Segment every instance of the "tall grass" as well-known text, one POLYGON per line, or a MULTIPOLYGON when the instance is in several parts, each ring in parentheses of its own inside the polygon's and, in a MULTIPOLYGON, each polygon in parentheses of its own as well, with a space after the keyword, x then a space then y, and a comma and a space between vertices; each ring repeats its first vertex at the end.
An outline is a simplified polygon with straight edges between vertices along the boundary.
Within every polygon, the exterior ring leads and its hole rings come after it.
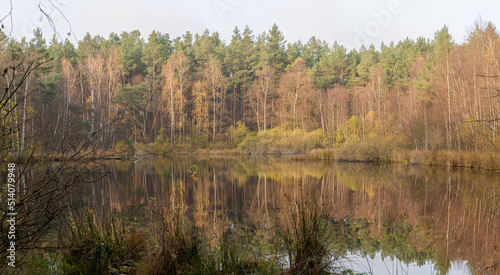
POLYGON ((314 198, 309 195, 304 195, 302 189, 299 197, 294 203, 294 207, 288 211, 288 222, 285 236, 286 252, 289 259, 290 267, 286 274, 330 274, 333 272, 339 272, 340 270, 334 266, 339 257, 339 243, 336 237, 338 233, 329 217, 330 217, 332 209, 332 205, 328 204, 319 204, 314 198))
MULTIPOLYGON (((165 193, 171 195, 171 199, 167 201, 167 205, 162 204, 159 200, 154 199, 150 201, 151 209, 151 219, 154 230, 153 243, 155 244, 153 248, 148 249, 148 254, 139 265, 137 274, 178 274, 182 270, 193 265, 200 260, 201 241, 193 224, 186 221, 184 215, 186 207, 184 200, 184 191, 175 184, 171 184, 165 193)), ((170 183, 171 174, 168 175, 167 183, 170 183)))
MULTIPOLYGON (((210 242, 205 238, 201 229, 195 227, 195 222, 187 219, 184 191, 174 184, 168 191, 171 196, 166 205, 154 199, 151 200, 151 233, 147 239, 145 231, 128 230, 114 218, 98 219, 95 213, 85 212, 71 215, 67 248, 63 254, 64 272, 71 274, 103 274, 111 272, 142 274, 290 274, 326 274, 337 270, 332 265, 338 257, 335 240, 336 234, 333 224, 330 220, 331 206, 318 204, 314 199, 302 193, 288 213, 285 238, 281 245, 276 246, 275 251, 268 255, 256 254, 252 248, 239 245, 238 235, 223 226, 212 235, 214 242, 210 242), (286 255, 289 260, 287 269, 286 262, 281 260, 286 255)), ((193 165, 192 176, 196 181, 197 167, 193 165)))
POLYGON ((114 219, 104 219, 100 222, 96 222, 96 217, 87 211, 82 213, 73 213, 70 218, 69 234, 67 238, 66 248, 63 253, 63 263, 64 273, 71 274, 101 274, 113 270, 118 270, 122 271, 134 269, 134 263, 143 257, 146 246, 146 239, 143 233, 135 231, 126 232, 125 228, 114 219))
POLYGON ((158 229, 159 236, 151 235, 148 240, 145 234, 137 230, 131 231, 122 230, 114 219, 105 219, 99 222, 93 215, 87 212, 73 215, 67 246, 63 254, 63 274, 102 274, 111 273, 145 274, 327 274, 335 270, 332 264, 337 257, 335 250, 335 233, 329 221, 327 208, 316 203, 311 198, 302 202, 297 202, 294 209, 289 212, 289 223, 286 230, 284 250, 278 248, 270 255, 258 256, 249 249, 238 244, 238 236, 229 230, 221 229, 215 248, 211 248, 191 224, 177 215, 165 216, 158 229), (280 253, 288 257, 290 266, 286 267, 285 262, 277 260, 280 253))

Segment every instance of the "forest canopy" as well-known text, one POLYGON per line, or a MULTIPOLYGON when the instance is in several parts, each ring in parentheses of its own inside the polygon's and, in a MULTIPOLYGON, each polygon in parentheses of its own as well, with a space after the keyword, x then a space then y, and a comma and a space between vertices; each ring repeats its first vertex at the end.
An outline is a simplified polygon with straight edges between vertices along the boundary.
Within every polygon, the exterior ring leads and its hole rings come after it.
POLYGON ((20 143, 37 144, 37 139, 49 140, 71 127, 77 127, 92 137, 92 142, 100 143, 103 150, 133 143, 151 143, 160 140, 165 150, 171 145, 188 144, 194 147, 206 147, 215 144, 234 146, 242 142, 248 143, 262 135, 283 139, 301 132, 318 138, 315 147, 337 147, 362 141, 387 142, 403 149, 486 151, 497 150, 500 145, 499 136, 500 110, 499 75, 500 36, 492 23, 476 22, 463 44, 455 43, 446 26, 436 32, 433 39, 420 38, 382 44, 379 49, 372 45, 350 50, 341 45, 312 37, 306 42, 287 42, 276 24, 267 32, 255 34, 247 26, 243 31, 236 27, 228 44, 221 40, 217 32, 197 34, 185 33, 182 37, 172 38, 166 33, 154 31, 144 40, 139 31, 111 33, 108 38, 87 34, 76 46, 67 40, 62 43, 55 35, 48 43, 39 29, 35 30, 33 39, 16 41, 0 33, 0 67, 3 71, 2 86, 8 87, 8 83, 22 83, 18 93, 33 93, 32 97, 16 97, 26 101, 16 107, 18 111, 5 116, 2 127, 18 134, 13 136, 12 149, 18 150, 20 143), (30 63, 43 64, 37 71, 21 81, 22 74, 14 70, 25 70, 30 63), (43 128, 44 135, 37 134, 43 128))

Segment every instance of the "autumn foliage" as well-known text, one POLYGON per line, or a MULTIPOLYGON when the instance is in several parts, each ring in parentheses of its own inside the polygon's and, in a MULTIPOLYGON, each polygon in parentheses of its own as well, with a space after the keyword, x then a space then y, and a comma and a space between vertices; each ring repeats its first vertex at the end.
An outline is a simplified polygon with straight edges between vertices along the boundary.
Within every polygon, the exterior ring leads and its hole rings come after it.
MULTIPOLYGON (((27 91, 34 90, 36 95, 17 107, 18 113, 6 115, 4 125, 18 132, 13 149, 20 150, 18 144, 35 143, 34 134, 41 126, 56 136, 74 124, 81 128, 105 151, 120 145, 119 141, 148 144, 160 139, 174 149, 189 144, 191 148, 216 146, 239 148, 245 153, 274 152, 301 153, 316 148, 369 148, 380 145, 387 149, 383 156, 379 154, 375 159, 386 158, 393 149, 490 152, 498 150, 500 126, 499 62, 500 40, 498 32, 492 23, 476 22, 462 45, 454 42, 446 26, 437 32, 432 40, 421 38, 380 45, 379 50, 373 45, 350 50, 336 43, 332 45, 313 37, 306 42, 287 43, 276 25, 268 32, 254 36, 248 27, 242 32, 236 27, 230 43, 225 44, 217 33, 187 34, 174 39, 155 30, 145 41, 138 31, 111 34, 109 38, 87 35, 76 45, 54 39, 48 44, 38 29, 30 42, 1 39, 0 60, 2 68, 18 62, 47 61, 44 68, 26 80, 22 89, 27 91), (248 130, 247 137, 233 137, 239 121, 248 130), (300 141, 309 135, 321 135, 321 141, 300 141), (46 124, 47 118, 54 118, 55 123, 46 124)), ((8 76, 1 81, 11 81, 21 76, 8 76)))

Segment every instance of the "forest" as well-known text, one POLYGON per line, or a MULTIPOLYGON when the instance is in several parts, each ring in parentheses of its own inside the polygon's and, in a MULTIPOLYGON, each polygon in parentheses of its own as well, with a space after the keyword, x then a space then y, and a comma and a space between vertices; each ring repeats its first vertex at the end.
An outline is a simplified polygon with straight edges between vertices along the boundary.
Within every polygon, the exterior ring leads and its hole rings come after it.
MULTIPOLYGON (((497 272, 498 173, 462 170, 454 176, 438 169, 407 166, 381 170, 362 166, 338 164, 339 170, 333 170, 331 163, 255 160, 235 162, 230 159, 213 163, 193 158, 149 159, 137 161, 140 156, 224 151, 249 155, 290 155, 293 160, 313 158, 358 161, 390 161, 499 170, 500 124, 500 35, 493 23, 476 21, 461 44, 454 41, 445 25, 431 39, 419 38, 353 49, 312 36, 307 42, 288 42, 275 23, 267 33, 255 34, 249 27, 235 28, 230 42, 223 41, 217 32, 187 33, 172 39, 169 34, 154 31, 145 38, 138 30, 109 34, 108 38, 88 34, 76 43, 54 37, 48 42, 39 28, 34 31, 34 38, 16 40, 0 30, 0 151, 1 165, 0 177, 12 179, 0 198, 12 212, 3 211, 0 217, 0 255, 5 261, 11 242, 7 237, 10 215, 16 215, 16 261, 40 275, 38 261, 52 273, 59 270, 72 274, 95 274, 119 267, 172 274, 176 272, 215 274, 225 271, 274 270, 276 274, 299 274, 301 270, 325 271, 324 263, 335 249, 326 238, 335 236, 341 245, 372 255, 380 251, 408 263, 433 259, 440 270, 449 271, 451 259, 466 259, 474 271, 497 272), (263 255, 240 262, 230 226, 223 222, 233 215, 249 216, 265 235, 284 236, 279 243, 264 243, 266 250, 289 256, 289 266, 273 266, 263 255), (142 211, 130 216, 130 224, 116 224, 113 215, 139 205, 142 211), (276 227, 269 227, 268 209, 287 215, 276 227), (315 199, 339 202, 339 209, 320 209, 315 199), (249 212, 241 215, 229 208, 232 204, 249 212), (121 158, 108 167, 103 158, 121 158), (137 217, 152 228, 142 231, 137 217), (205 240, 196 231, 212 234, 205 240), (46 258, 50 250, 63 252, 46 258), (204 226, 213 224, 213 231, 205 231, 204 226), (198 207, 199 212, 191 211, 188 207, 198 207), (126 162, 124 157, 138 157, 126 162)), ((0 273, 8 269, 0 265, 0 273)))
MULTIPOLYGON (((158 154, 178 150, 198 148, 237 148, 242 152, 303 153, 316 148, 339 148, 363 143, 395 149, 416 150, 493 152, 500 146, 500 95, 499 75, 500 36, 492 22, 475 22, 462 45, 455 43, 446 26, 436 32, 433 39, 420 38, 382 44, 379 49, 372 45, 350 50, 336 43, 330 44, 313 36, 306 42, 288 42, 275 23, 268 32, 255 35, 248 26, 242 31, 236 27, 229 42, 222 41, 217 32, 197 34, 185 33, 182 37, 172 38, 166 33, 154 31, 145 40, 138 31, 111 33, 108 38, 87 34, 76 46, 68 40, 62 42, 55 36, 48 43, 39 29, 35 30, 33 39, 17 41, 0 32, 0 67, 4 69, 1 85, 17 92, 3 97, 2 105, 15 106, 12 112, 2 114, 2 133, 9 133, 8 150, 20 157, 28 150, 59 150, 62 138, 72 133, 87 137, 87 142, 105 152, 114 150, 132 153, 136 150, 158 154)), ((70 140, 65 148, 78 148, 70 140)))

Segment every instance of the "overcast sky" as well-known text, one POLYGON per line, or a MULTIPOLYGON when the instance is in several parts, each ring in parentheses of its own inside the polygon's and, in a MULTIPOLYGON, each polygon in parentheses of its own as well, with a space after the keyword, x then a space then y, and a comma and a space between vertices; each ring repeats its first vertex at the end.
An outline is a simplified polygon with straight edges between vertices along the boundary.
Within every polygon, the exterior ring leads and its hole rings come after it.
MULTIPOLYGON (((378 49, 381 42, 398 41, 407 37, 414 39, 421 36, 431 39, 436 31, 447 25, 455 41, 462 43, 472 25, 479 16, 485 21, 491 21, 497 26, 500 22, 500 0, 478 0, 474 1, 458 0, 453 1, 445 0, 313 0, 306 1, 290 0, 201 0, 194 1, 154 0, 133 1, 129 0, 51 0, 55 3, 64 3, 65 6, 57 5, 70 23, 76 38, 80 39, 88 32, 92 35, 101 35, 107 38, 110 32, 118 33, 138 29, 145 39, 153 29, 170 34, 171 39, 180 36, 186 32, 201 33, 206 29, 212 32, 217 31, 225 42, 229 43, 235 25, 242 31, 247 24, 256 35, 268 30, 276 22, 288 43, 300 40, 305 43, 312 35, 325 40, 330 44, 336 41, 350 49, 357 48, 362 44, 374 44, 378 49)), ((53 32, 46 20, 40 21, 40 13, 37 9, 39 0, 15 0, 13 4, 13 36, 17 38, 25 36, 30 38, 33 27, 41 27, 46 37, 52 37, 53 32)), ((40 0, 45 10, 50 13, 62 38, 66 38, 69 28, 62 15, 50 5, 50 0, 40 0)), ((0 0, 0 19, 9 12, 9 0, 0 0)), ((10 30, 10 17, 2 21, 6 29, 10 30)))

